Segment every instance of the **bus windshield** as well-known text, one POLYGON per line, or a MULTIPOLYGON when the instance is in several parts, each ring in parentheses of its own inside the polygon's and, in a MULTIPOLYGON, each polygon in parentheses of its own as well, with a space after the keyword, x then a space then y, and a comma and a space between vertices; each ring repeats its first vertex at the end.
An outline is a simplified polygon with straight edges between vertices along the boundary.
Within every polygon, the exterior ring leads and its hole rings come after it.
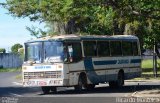
POLYGON ((30 43, 26 44, 26 48, 25 53, 26 51, 25 55, 26 53, 25 57, 25 61, 30 61, 41 62, 42 58, 42 54, 41 56, 42 52, 41 50, 42 46, 42 43, 41 42, 38 42, 34 43, 30 43))
POLYGON ((48 41, 44 42, 44 62, 62 62, 63 60, 64 55, 62 54, 64 54, 63 51, 63 43, 61 42, 51 41, 48 41))
POLYGON ((47 62, 49 63, 54 62, 52 63, 57 62, 63 62, 64 60, 64 56, 65 58, 64 54, 66 54, 62 51, 64 51, 63 43, 62 42, 54 41, 43 41, 45 42, 40 42, 28 43, 26 44, 25 57, 25 61, 35 61, 36 63, 40 63, 44 62, 47 63, 47 62))

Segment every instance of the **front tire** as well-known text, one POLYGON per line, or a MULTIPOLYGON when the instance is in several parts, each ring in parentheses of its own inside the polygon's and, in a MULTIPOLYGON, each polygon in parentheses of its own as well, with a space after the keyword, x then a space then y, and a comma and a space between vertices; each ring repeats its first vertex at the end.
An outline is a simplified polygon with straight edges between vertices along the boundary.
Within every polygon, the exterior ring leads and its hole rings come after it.
POLYGON ((50 87, 46 86, 45 86, 41 87, 41 88, 43 92, 43 94, 49 94, 50 90, 50 87))
POLYGON ((82 76, 80 76, 78 81, 78 85, 74 86, 75 90, 78 91, 82 91, 84 83, 83 82, 82 76))
POLYGON ((124 84, 124 73, 123 72, 119 72, 118 75, 117 85, 118 87, 122 87, 124 84))
POLYGON ((57 87, 52 87, 54 86, 50 87, 50 90, 55 93, 57 92, 57 87))

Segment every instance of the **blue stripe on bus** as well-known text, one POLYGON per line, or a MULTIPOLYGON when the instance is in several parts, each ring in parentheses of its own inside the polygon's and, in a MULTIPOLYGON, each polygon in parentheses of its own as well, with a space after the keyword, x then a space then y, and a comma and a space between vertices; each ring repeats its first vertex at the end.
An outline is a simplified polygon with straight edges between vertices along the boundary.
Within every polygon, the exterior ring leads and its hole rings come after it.
POLYGON ((132 59, 130 63, 141 63, 141 59, 132 59))
POLYGON ((95 72, 92 60, 92 58, 85 58, 84 61, 85 70, 87 74, 88 79, 93 83, 98 83, 107 81, 106 80, 106 76, 104 75, 99 75, 95 72))
MULTIPOLYGON (((116 76, 117 78, 117 74, 107 75, 98 75, 94 69, 93 62, 95 66, 96 65, 112 65, 116 64, 118 60, 110 60, 106 61, 108 60, 102 61, 92 61, 92 58, 85 58, 84 61, 85 70, 87 74, 88 79, 93 83, 97 84, 95 83, 101 83, 102 81, 102 83, 108 80, 113 81, 117 79, 116 76)), ((131 59, 130 63, 140 63, 141 61, 141 59, 131 59)), ((125 63, 127 64, 130 62, 126 63, 128 62, 125 63)), ((123 62, 122 64, 124 64, 123 62)))
POLYGON ((117 60, 108 60, 106 61, 94 61, 94 65, 110 65, 118 63, 117 62, 117 60))
POLYGON ((136 63, 141 63, 141 59, 131 59, 130 63, 128 59, 126 60, 122 60, 124 59, 120 60, 111 60, 97 61, 93 61, 94 65, 110 65, 119 64, 123 64, 136 63))

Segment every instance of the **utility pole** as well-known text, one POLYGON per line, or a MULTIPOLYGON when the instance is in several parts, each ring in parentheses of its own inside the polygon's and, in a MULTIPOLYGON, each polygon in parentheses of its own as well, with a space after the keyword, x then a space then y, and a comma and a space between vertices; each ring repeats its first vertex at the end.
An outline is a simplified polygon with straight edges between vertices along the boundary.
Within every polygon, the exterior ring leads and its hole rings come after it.
POLYGON ((157 78, 157 61, 156 48, 156 43, 154 38, 154 42, 153 55, 153 72, 154 70, 153 74, 154 72, 154 77, 157 78))

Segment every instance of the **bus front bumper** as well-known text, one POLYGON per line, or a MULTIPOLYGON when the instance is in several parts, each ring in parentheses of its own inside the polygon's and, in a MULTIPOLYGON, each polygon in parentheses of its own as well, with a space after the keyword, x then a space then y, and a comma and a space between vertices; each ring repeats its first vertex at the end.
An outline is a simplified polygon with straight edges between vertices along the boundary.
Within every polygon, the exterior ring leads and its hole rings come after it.
POLYGON ((67 79, 30 79, 26 80, 23 80, 23 86, 28 87, 34 86, 32 87, 37 86, 58 86, 56 87, 61 86, 68 86, 69 84, 69 80, 67 79))

